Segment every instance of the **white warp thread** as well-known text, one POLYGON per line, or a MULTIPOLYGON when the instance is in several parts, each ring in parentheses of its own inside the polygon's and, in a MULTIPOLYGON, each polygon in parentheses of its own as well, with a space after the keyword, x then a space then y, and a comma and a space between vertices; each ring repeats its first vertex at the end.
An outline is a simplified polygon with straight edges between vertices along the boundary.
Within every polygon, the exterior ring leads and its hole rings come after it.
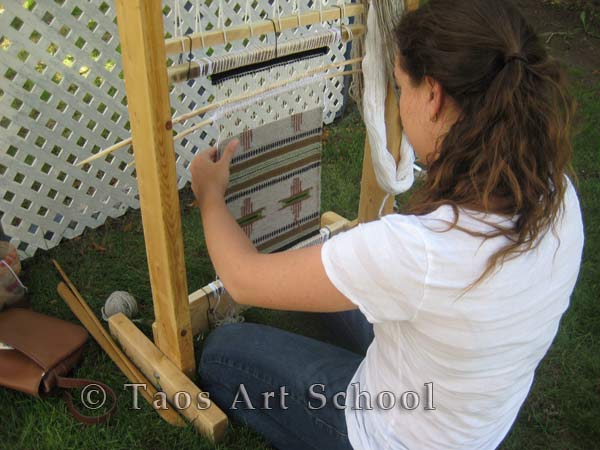
POLYGON ((381 33, 376 14, 376 9, 370 0, 365 41, 365 47, 366 53, 362 65, 364 80, 363 110, 364 120, 369 140, 374 169, 379 186, 390 195, 398 195, 410 189, 414 182, 413 164, 415 160, 414 151, 404 133, 400 150, 400 162, 397 167, 394 158, 387 148, 387 143, 385 119, 385 105, 387 90, 387 78, 386 71, 381 68, 386 67, 385 42, 381 33))
POLYGON ((305 87, 309 85, 320 81, 329 75, 326 74, 317 74, 291 83, 256 95, 240 101, 225 104, 218 107, 208 120, 213 123, 237 110, 249 107, 256 103, 280 94, 305 87))
POLYGON ((290 250, 294 250, 306 248, 322 244, 329 240, 331 232, 327 227, 323 227, 325 228, 321 228, 318 235, 311 237, 306 240, 299 243, 293 246, 290 250))
MULTIPOLYGON (((333 29, 307 34, 301 37, 290 39, 281 43, 270 45, 256 44, 239 51, 233 52, 218 56, 213 56, 200 58, 198 62, 199 76, 208 76, 249 65, 268 61, 279 56, 285 56, 335 44, 341 42, 342 35, 339 29, 333 29)), ((243 72, 246 75, 253 72, 243 72)), ((352 31, 348 28, 350 35, 352 31)), ((290 64, 289 61, 284 64, 290 64)), ((242 76, 238 74, 237 77, 242 76)))
POLYGON ((211 291, 213 296, 217 299, 216 303, 214 307, 210 307, 210 302, 208 312, 211 319, 211 322, 214 327, 219 327, 228 324, 241 323, 245 321, 245 318, 238 311, 235 304, 230 305, 224 313, 219 314, 218 309, 221 302, 221 298, 226 292, 222 282, 218 278, 214 282, 210 282, 208 286, 211 291))

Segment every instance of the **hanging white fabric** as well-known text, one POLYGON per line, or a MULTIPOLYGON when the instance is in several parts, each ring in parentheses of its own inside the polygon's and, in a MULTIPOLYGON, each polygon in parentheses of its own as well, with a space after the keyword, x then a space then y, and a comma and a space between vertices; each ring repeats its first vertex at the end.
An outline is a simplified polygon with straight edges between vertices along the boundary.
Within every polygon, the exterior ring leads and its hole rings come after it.
POLYGON ((390 195, 397 195, 410 189, 414 182, 413 166, 415 159, 414 151, 405 134, 403 134, 400 152, 400 162, 397 166, 394 158, 387 148, 387 143, 385 119, 385 105, 387 90, 387 73, 382 68, 386 67, 385 44, 379 25, 376 9, 372 4, 373 0, 369 0, 369 9, 367 23, 367 33, 365 39, 365 56, 362 64, 364 80, 363 111, 364 120, 369 141, 375 174, 380 187, 390 195))

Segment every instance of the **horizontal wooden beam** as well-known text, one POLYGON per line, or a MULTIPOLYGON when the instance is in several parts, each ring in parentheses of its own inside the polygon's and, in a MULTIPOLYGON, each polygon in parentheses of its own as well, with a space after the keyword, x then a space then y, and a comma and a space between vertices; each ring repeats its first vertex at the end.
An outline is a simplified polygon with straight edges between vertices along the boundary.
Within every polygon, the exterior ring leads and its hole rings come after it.
POLYGON ((269 20, 265 20, 224 28, 214 29, 201 33, 194 33, 187 36, 167 39, 165 43, 167 55, 188 52, 193 49, 206 48, 230 42, 267 34, 306 26, 327 21, 333 21, 341 18, 357 16, 365 12, 365 7, 359 3, 340 8, 334 7, 324 8, 321 13, 317 10, 295 15, 286 16, 269 20))
POLYGON ((321 219, 321 227, 326 227, 330 228, 330 232, 332 227, 336 227, 340 226, 345 227, 349 221, 342 216, 332 211, 329 211, 322 214, 321 219))
POLYGON ((164 392, 170 408, 181 407, 177 409, 200 433, 214 442, 220 441, 224 435, 228 424, 227 416, 212 402, 208 404, 202 400, 208 398, 201 390, 122 313, 109 317, 109 324, 110 332, 121 345, 125 352, 159 392, 164 392), (186 406, 188 394, 192 404, 186 406))

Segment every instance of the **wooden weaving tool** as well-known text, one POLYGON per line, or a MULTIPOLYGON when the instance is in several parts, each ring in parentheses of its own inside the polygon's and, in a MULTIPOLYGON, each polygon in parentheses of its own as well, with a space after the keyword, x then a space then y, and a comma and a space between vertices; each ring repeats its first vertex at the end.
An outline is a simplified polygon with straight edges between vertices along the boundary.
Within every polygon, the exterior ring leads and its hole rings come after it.
MULTIPOLYGON (((89 306, 56 260, 51 260, 64 281, 58 284, 57 289, 59 294, 67 304, 73 313, 80 321, 104 351, 124 374, 131 383, 144 383, 148 388, 147 390, 141 389, 140 391, 144 399, 151 405, 155 397, 156 389, 142 373, 122 351, 116 344, 97 318, 89 306)), ((156 411, 164 420, 173 425, 181 427, 185 425, 185 422, 175 409, 171 409, 166 410, 160 409, 156 411)))

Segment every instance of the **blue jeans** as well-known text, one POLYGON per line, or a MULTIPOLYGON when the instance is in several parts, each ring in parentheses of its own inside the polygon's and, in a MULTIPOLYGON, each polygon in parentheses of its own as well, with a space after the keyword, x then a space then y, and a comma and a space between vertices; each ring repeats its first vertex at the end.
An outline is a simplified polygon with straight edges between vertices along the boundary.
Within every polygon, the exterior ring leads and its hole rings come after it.
MULTIPOLYGON (((210 393, 210 398, 231 418, 247 425, 259 433, 275 448, 288 450, 303 449, 318 449, 339 450, 352 448, 348 440, 344 411, 334 405, 333 397, 336 393, 345 391, 373 338, 372 326, 359 311, 315 315, 335 336, 342 339, 345 346, 355 350, 350 350, 268 326, 248 323, 221 326, 213 331, 204 342, 199 363, 200 387, 210 393)), ((337 405, 344 405, 344 398, 339 396, 337 405)))

